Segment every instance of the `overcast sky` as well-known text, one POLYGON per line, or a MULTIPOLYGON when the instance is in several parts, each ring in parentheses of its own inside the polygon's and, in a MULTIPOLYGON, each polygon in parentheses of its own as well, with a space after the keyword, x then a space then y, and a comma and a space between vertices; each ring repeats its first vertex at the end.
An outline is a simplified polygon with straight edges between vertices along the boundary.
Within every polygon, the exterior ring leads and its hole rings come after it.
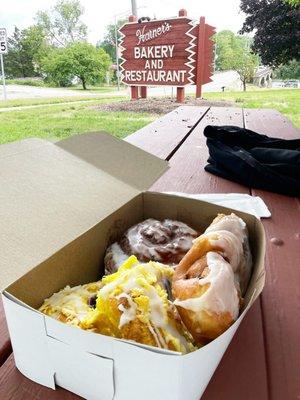
MULTIPOLYGON (((160 18, 169 17, 177 15, 179 9, 183 7, 187 9, 189 18, 197 19, 203 14, 206 18, 206 22, 216 27, 218 31, 225 29, 229 29, 236 32, 241 28, 244 19, 244 15, 240 12, 239 7, 240 0, 140 0, 136 0, 138 8, 138 16, 146 16, 160 18)), ((89 41, 95 44, 98 40, 102 38, 105 30, 105 26, 114 22, 114 14, 123 14, 130 13, 131 5, 131 0, 80 0, 85 10, 82 20, 88 25, 88 31, 89 41)), ((0 0, 2 4, 0 16, 0 27, 6 27, 9 35, 13 30, 15 25, 20 28, 24 28, 34 23, 34 18, 38 10, 42 10, 47 9, 55 4, 57 0, 0 0)))

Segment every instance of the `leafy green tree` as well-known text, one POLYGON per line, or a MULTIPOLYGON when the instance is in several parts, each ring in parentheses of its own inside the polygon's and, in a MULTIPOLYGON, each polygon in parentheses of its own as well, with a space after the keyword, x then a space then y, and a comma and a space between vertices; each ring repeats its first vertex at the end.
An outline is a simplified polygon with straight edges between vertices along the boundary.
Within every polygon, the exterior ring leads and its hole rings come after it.
POLYGON ((224 30, 215 35, 216 49, 216 70, 234 70, 238 73, 243 84, 244 91, 246 91, 246 84, 252 81, 254 76, 255 70, 259 64, 259 57, 251 51, 250 44, 251 43, 249 38, 244 36, 236 35, 232 32, 228 30, 224 30))
POLYGON ((65 47, 69 44, 78 41, 82 41, 86 39, 87 33, 87 27, 80 19, 83 14, 84 10, 79 0, 59 0, 54 7, 47 11, 39 11, 36 18, 38 25, 40 25, 44 31, 50 44, 54 46, 65 47))
MULTIPOLYGON (((98 42, 97 45, 98 48, 103 48, 109 55, 115 64, 116 62, 116 58, 115 37, 115 24, 111 24, 106 27, 106 32, 104 36, 103 40, 98 42)), ((120 34, 118 31, 118 29, 125 23, 129 21, 126 19, 122 19, 118 21, 117 22, 116 26, 117 28, 117 34, 118 44, 120 40, 120 34)))
POLYGON ((279 66, 277 65, 285 64, 292 59, 299 59, 300 51, 300 20, 299 16, 300 8, 299 1, 291 0, 287 2, 283 0, 241 0, 241 10, 246 14, 246 18, 240 33, 249 33, 255 31, 252 45, 253 51, 259 54, 264 65, 279 66))
POLYGON ((300 79, 300 62, 294 59, 290 61, 286 64, 279 66, 274 72, 275 77, 281 79, 285 80, 290 79, 300 79))
POLYGON ((6 72, 8 76, 12 78, 27 77, 32 77, 39 76, 40 74, 39 62, 41 57, 46 51, 47 46, 46 43, 42 28, 38 26, 34 25, 22 30, 21 30, 16 27, 11 37, 8 38, 8 53, 6 56, 6 72))
POLYGON ((293 6, 299 6, 300 4, 300 0, 283 0, 284 2, 293 6))
POLYGON ((74 77, 72 73, 72 61, 68 57, 67 53, 67 49, 63 48, 58 48, 52 47, 48 54, 41 59, 41 68, 43 72, 45 77, 45 81, 58 86, 63 87, 70 86, 74 77))
POLYGON ((42 63, 43 70, 49 80, 60 86, 69 86, 76 77, 82 83, 83 89, 87 89, 88 84, 94 85, 104 81, 106 73, 111 63, 111 60, 108 54, 102 49, 98 49, 86 42, 76 42, 65 48, 54 48, 48 56, 43 58, 42 63))

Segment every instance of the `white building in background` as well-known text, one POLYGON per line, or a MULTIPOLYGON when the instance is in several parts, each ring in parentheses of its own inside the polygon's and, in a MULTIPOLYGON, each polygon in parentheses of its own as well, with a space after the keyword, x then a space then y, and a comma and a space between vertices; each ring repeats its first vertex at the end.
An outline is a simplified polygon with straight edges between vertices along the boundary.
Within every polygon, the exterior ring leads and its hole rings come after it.
POLYGON ((259 87, 272 87, 272 77, 273 72, 271 68, 267 66, 259 66, 256 70, 254 77, 253 84, 259 87))
POLYGON ((229 91, 239 91, 243 90, 243 85, 239 75, 236 71, 230 70, 226 71, 216 71, 214 75, 212 77, 212 82, 203 85, 203 92, 219 92, 224 90, 229 91))

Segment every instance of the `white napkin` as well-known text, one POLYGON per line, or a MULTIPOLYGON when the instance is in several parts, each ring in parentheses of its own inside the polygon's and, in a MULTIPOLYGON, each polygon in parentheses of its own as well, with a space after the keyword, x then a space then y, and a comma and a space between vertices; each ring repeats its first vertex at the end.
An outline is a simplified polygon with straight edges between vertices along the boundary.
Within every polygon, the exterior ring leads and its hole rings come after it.
POLYGON ((267 218, 271 216, 271 214, 267 206, 261 198, 257 196, 253 196, 246 194, 233 193, 227 194, 220 193, 218 194, 192 194, 176 192, 167 192, 167 193, 175 195, 197 199, 209 202, 219 205, 227 207, 240 211, 246 212, 255 216, 259 219, 262 218, 267 218))

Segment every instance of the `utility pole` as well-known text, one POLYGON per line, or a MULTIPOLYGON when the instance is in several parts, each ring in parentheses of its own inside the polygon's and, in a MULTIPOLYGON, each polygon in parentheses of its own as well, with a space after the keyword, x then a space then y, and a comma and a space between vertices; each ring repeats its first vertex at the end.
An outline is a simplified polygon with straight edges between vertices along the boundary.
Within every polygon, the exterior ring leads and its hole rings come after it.
POLYGON ((136 0, 131 0, 132 11, 132 15, 136 16, 137 18, 137 9, 136 0))
POLYGON ((0 54, 1 62, 1 70, 2 74, 3 90, 3 94, 4 100, 7 100, 6 88, 5 79, 4 65, 3 58, 3 54, 0 54))
POLYGON ((117 73, 117 82, 118 92, 120 89, 120 84, 119 61, 118 41, 117 32, 117 23, 116 14, 115 16, 115 23, 114 27, 115 33, 115 51, 116 55, 117 73))
POLYGON ((4 100, 8 99, 7 98, 6 92, 5 77, 4 66, 3 55, 8 53, 7 52, 8 47, 7 44, 7 33, 5 28, 0 28, 0 56, 1 70, 3 86, 3 92, 4 100))

